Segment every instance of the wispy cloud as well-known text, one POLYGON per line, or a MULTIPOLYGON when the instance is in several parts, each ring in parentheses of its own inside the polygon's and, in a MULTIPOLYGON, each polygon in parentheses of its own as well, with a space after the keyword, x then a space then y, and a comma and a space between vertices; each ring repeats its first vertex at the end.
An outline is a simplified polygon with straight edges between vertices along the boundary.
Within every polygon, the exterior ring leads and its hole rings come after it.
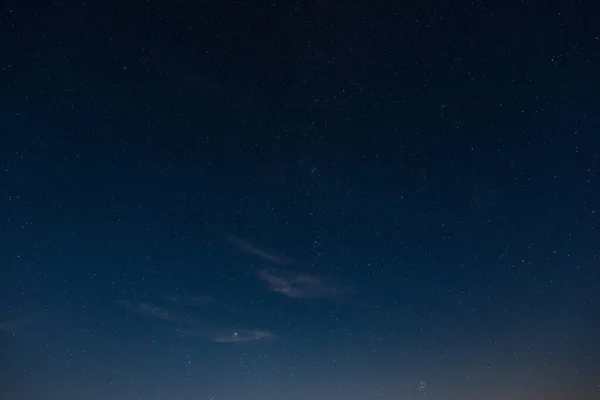
POLYGON ((195 331, 193 335, 202 337, 217 343, 243 343, 263 341, 277 338, 274 334, 266 330, 254 329, 220 329, 214 330, 195 331))
POLYGON ((229 312, 235 312, 237 308, 229 304, 222 302, 209 295, 198 294, 196 295, 173 295, 171 298, 172 301, 179 306, 186 307, 192 307, 213 308, 219 310, 223 310, 229 312))
MULTIPOLYGON (((268 290, 279 293, 291 298, 306 299, 327 298, 339 300, 352 291, 350 287, 345 286, 333 283, 318 276, 304 273, 285 271, 278 271, 266 269, 259 272, 258 275, 267 285, 268 290)), ((270 262, 282 265, 285 264, 290 264, 290 260, 283 257, 256 247, 247 240, 239 238, 238 236, 231 234, 228 237, 229 241, 239 249, 247 253, 252 254, 270 262)))
POLYGON ((247 240, 242 239, 235 235, 229 235, 228 237, 229 241, 233 244, 239 249, 245 252, 259 257, 263 259, 274 263, 281 264, 287 264, 288 260, 283 257, 256 247, 247 240))
POLYGON ((349 293, 351 289, 344 286, 331 284, 318 276, 295 272, 285 271, 276 272, 268 270, 263 270, 259 272, 259 276, 267 285, 268 290, 279 293, 291 298, 307 299, 326 298, 339 298, 349 293))
MULTIPOLYGON (((143 316, 173 323, 177 325, 177 330, 179 333, 192 338, 200 338, 217 343, 241 343, 261 341, 275 338, 275 335, 268 331, 260 329, 251 329, 235 328, 237 329, 216 328, 214 324, 200 319, 196 319, 189 315, 174 310, 159 306, 146 302, 133 303, 125 300, 118 301, 118 303, 130 311, 139 314, 143 316)), ((208 301, 209 296, 199 299, 199 301, 208 301)), ((0 325, 0 332, 2 329, 2 325, 0 325)))
POLYGON ((132 303, 124 300, 118 302, 120 304, 129 310, 145 316, 161 320, 179 324, 194 324, 195 320, 191 316, 174 311, 163 307, 157 306, 151 303, 144 302, 138 303, 132 303))

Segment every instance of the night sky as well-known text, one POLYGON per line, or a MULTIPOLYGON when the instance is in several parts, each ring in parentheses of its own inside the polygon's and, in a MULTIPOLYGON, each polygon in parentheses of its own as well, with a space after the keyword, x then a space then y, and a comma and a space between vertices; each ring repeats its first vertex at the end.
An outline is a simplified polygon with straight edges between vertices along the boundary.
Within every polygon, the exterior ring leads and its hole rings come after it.
POLYGON ((600 395, 600 14, 593 1, 390 1, 276 0, 268 3, 239 1, 54 1, 4 0, 0 12, 0 398, 10 400, 247 400, 561 400, 596 400, 600 395))

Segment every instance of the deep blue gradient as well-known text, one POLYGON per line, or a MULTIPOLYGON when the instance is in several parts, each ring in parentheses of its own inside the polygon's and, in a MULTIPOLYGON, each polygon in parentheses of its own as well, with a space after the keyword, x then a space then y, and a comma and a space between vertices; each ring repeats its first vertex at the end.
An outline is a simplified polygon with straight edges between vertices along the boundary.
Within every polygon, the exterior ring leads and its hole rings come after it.
POLYGON ((599 225, 600 39, 598 13, 580 1, 552 7, 531 2, 388 2, 366 3, 277 1, 262 5, 242 2, 57 2, 5 1, 0 10, 0 382, 1 399, 211 399, 215 400, 502 399, 600 399, 600 302, 599 225))

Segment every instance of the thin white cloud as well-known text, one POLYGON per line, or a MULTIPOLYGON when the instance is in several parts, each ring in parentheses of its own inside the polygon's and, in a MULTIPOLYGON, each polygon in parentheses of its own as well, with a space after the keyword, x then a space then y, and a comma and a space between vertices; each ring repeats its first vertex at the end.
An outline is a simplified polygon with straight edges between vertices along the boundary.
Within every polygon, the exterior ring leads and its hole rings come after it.
POLYGON ((208 309, 212 308, 229 312, 233 312, 237 311, 236 307, 226 303, 219 301, 212 296, 200 294, 194 295, 175 295, 171 297, 172 302, 179 306, 186 307, 199 307, 208 309))
POLYGON ((148 317, 179 324, 194 324, 195 322, 193 318, 187 315, 155 305, 151 303, 142 302, 140 303, 132 303, 128 301, 119 301, 120 304, 129 310, 148 317))
POLYGON ((214 342, 221 343, 239 343, 252 342, 269 339, 273 339, 275 336, 271 333, 267 331, 261 330, 239 330, 235 331, 221 332, 213 335, 211 338, 214 342))
POLYGON ((229 235, 229 241, 233 244, 239 249, 245 252, 256 256, 268 261, 278 264, 285 264, 289 262, 285 258, 275 254, 271 252, 268 252, 253 245, 248 241, 240 238, 234 235, 229 235))
MULTIPOLYGON (((188 315, 149 303, 145 302, 134 303, 124 300, 118 301, 118 303, 130 311, 139 314, 143 316, 173 323, 178 326, 178 332, 186 336, 200 338, 217 343, 242 343, 262 341, 277 338, 274 334, 268 331, 260 329, 235 329, 217 328, 213 326, 205 321, 197 320, 188 315)), ((200 298, 201 302, 208 301, 209 297, 200 298)), ((3 327, 0 323, 0 331, 3 327)))
POLYGON ((247 343, 263 341, 275 339, 276 335, 268 331, 260 329, 234 329, 212 328, 207 328, 205 329, 198 329, 185 332, 185 335, 189 337, 195 337, 218 343, 230 344, 235 343, 247 343))
POLYGON ((276 272, 267 270, 263 270, 259 272, 259 276, 267 285, 267 289, 273 292, 280 293, 291 298, 307 299, 326 298, 338 298, 350 292, 350 289, 346 287, 332 284, 316 276, 307 274, 287 271, 276 272))

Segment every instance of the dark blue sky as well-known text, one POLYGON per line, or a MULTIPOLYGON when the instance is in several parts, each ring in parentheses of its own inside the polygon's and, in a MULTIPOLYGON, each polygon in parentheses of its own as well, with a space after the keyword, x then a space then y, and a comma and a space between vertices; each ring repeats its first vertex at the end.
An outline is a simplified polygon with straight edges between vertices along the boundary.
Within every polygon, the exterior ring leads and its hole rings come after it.
POLYGON ((0 393, 1 399, 228 399, 298 400, 419 399, 595 399, 600 397, 600 349, 599 180, 600 82, 600 17, 585 1, 550 5, 533 2, 338 2, 193 2, 5 1, 0 9, 0 393))

